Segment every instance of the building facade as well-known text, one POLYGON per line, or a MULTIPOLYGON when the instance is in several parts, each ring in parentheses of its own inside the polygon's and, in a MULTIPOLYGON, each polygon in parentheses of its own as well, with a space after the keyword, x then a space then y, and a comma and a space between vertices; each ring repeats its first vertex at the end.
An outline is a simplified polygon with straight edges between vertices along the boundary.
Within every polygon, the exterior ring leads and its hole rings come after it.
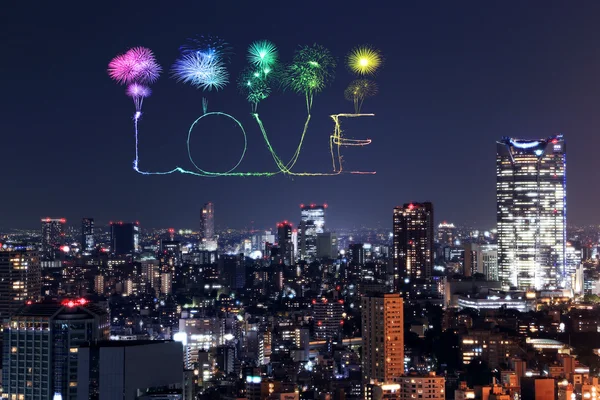
POLYGON ((566 217, 566 149, 563 135, 556 135, 546 139, 528 140, 505 138, 497 143, 497 213, 499 277, 506 287, 515 287, 520 289, 533 288, 539 290, 544 288, 567 287, 570 274, 565 267, 566 217))
POLYGON ((391 382, 396 378, 404 374, 404 328, 403 299, 398 293, 388 294, 366 295, 361 298, 361 310, 363 347, 362 364, 363 382, 377 382, 382 383, 391 382))
POLYGON ((205 203, 201 209, 200 218, 200 224, 199 239, 202 241, 211 240, 215 237, 214 220, 214 205, 211 201, 207 203, 205 203))
POLYGON ((300 246, 299 244, 300 260, 312 261, 316 259, 317 255, 317 235, 324 232, 325 218, 325 210, 328 205, 321 205, 312 204, 308 205, 301 205, 301 220, 298 231, 300 246))
POLYGON ((5 322, 3 336, 3 396, 10 399, 47 400, 53 398, 61 398, 65 400, 77 400, 78 379, 77 375, 79 346, 90 341, 108 339, 110 326, 108 313, 103 309, 82 299, 62 301, 62 303, 35 303, 24 306, 5 322))
POLYGON ((281 263, 287 266, 294 265, 295 260, 294 251, 294 245, 292 239, 293 228, 292 224, 287 221, 284 221, 277 224, 277 229, 279 252, 279 256, 281 263))
POLYGON ((41 221, 41 256, 47 260, 53 260, 60 248, 64 244, 65 236, 65 230, 66 218, 43 218, 41 221))
POLYGON ((393 252, 394 286, 398 291, 403 281, 407 283, 415 279, 420 280, 427 280, 431 277, 434 253, 433 244, 434 226, 433 205, 429 202, 422 203, 410 203, 394 208, 393 219, 393 252))
POLYGON ((94 218, 82 218, 82 231, 81 246, 81 250, 85 253, 90 254, 95 247, 94 230, 94 218))
POLYGON ((140 248, 139 241, 139 223, 135 222, 136 223, 111 222, 111 249, 114 255, 119 256, 131 254, 139 252, 140 248))
POLYGON ((24 305, 26 301, 37 301, 41 295, 41 271, 39 254, 34 248, 23 245, 10 245, 12 246, 0 247, 0 318, 3 320, 10 317, 14 312, 24 305))

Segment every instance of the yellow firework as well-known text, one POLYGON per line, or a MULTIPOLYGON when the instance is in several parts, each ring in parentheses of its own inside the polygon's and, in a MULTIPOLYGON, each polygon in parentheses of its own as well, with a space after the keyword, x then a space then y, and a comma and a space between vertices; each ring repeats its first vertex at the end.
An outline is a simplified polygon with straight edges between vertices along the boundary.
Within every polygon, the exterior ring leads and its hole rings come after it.
POLYGON ((347 56, 347 64, 351 71, 359 75, 370 75, 374 74, 382 62, 380 51, 367 46, 361 46, 353 49, 347 56))

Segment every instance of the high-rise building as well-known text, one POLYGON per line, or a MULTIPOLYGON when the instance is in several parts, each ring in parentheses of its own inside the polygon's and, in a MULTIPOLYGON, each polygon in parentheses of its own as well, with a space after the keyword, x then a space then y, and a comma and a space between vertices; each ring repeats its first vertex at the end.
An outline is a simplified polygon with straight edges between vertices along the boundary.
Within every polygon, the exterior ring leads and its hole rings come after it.
POLYGON ((41 270, 38 252, 31 247, 23 245, 12 245, 8 246, 0 246, 0 320, 8 318, 27 301, 35 301, 39 299, 41 295, 41 270))
POLYGON ((472 276, 477 273, 485 275, 486 280, 497 281, 498 279, 497 248, 497 244, 486 244, 466 243, 462 245, 464 249, 463 260, 464 276, 472 276))
POLYGON ((209 202, 204 204, 201 210, 200 217, 200 224, 199 239, 202 241, 211 240, 215 237, 214 222, 214 204, 211 202, 209 202))
POLYGON ((41 240, 42 248, 42 257, 50 260, 54 259, 56 254, 64 243, 65 237, 65 230, 66 218, 43 218, 41 221, 41 230, 42 236, 41 240))
POLYGON ((312 300, 313 314, 313 318, 315 322, 315 338, 318 340, 332 340, 340 339, 341 328, 341 324, 343 320, 343 315, 344 311, 343 300, 336 300, 324 298, 312 300))
POLYGON ((528 140, 504 138, 497 143, 497 215, 499 276, 505 287, 530 288, 540 289, 567 286, 572 271, 567 271, 565 267, 566 207, 566 150, 564 138, 561 134, 544 139, 528 140))
POLYGON ((277 224, 278 232, 277 231, 278 236, 279 256, 282 264, 289 266, 294 265, 294 245, 292 239, 293 229, 292 224, 287 221, 284 221, 277 224))
POLYGON ((316 259, 317 253, 317 235, 324 232, 325 214, 326 204, 322 205, 311 204, 307 205, 301 204, 301 220, 298 231, 300 244, 299 247, 301 261, 302 260, 312 261, 316 259))
POLYGON ((414 203, 405 204, 401 207, 395 207, 393 214, 393 252, 394 286, 398 291, 402 282, 407 282, 415 279, 420 280, 431 278, 434 257, 433 246, 433 226, 434 219, 432 202, 414 203))
POLYGON ((82 231, 81 248, 84 253, 91 253, 95 246, 94 231, 94 218, 82 218, 82 231))
MULTIPOLYGON (((112 341, 91 342, 83 345, 78 349, 78 361, 77 400, 84 400, 92 399, 103 400, 119 399, 128 400, 139 399, 139 393, 158 391, 167 387, 181 390, 182 382, 182 372, 183 348, 179 342, 154 340, 112 341), (159 360, 161 366, 157 369, 157 360, 159 360)), ((160 398, 182 398, 174 395, 161 396, 160 398)))
POLYGON ((390 382, 394 379, 404 374, 404 333, 403 300, 399 293, 386 294, 369 294, 361 298, 362 338, 363 342, 362 369, 364 382, 390 382))
POLYGON ((78 346, 91 341, 108 339, 110 326, 108 313, 103 309, 82 299, 48 303, 35 303, 21 307, 4 325, 3 378, 3 397, 18 399, 47 400, 53 398, 61 398, 65 400, 77 400, 78 377, 78 346))
POLYGON ((450 246, 454 245, 456 238, 456 228, 454 224, 444 221, 438 225, 437 236, 438 243, 442 245, 446 245, 450 246))
POLYGON ((137 222, 133 223, 111 222, 111 250, 116 256, 131 254, 138 252, 140 248, 139 241, 139 223, 137 222))
POLYGON ((321 259, 325 258, 332 259, 336 258, 338 254, 338 238, 336 233, 330 232, 325 232, 323 233, 317 234, 317 258, 321 259))

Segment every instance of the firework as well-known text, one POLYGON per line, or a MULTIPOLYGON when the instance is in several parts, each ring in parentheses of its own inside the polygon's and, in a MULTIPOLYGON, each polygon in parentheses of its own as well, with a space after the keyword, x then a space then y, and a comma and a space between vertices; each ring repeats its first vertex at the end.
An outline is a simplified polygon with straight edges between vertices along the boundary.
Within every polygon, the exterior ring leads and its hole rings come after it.
POLYGON ((379 51, 368 46, 361 46, 355 48, 347 55, 346 59, 348 67, 352 72, 361 75, 373 75, 382 63, 382 58, 379 51))
POLYGON ((223 63, 219 58, 207 56, 198 52, 194 53, 192 52, 187 54, 183 54, 175 63, 172 68, 172 74, 179 82, 188 83, 198 88, 209 91, 213 89, 218 90, 222 89, 229 81, 229 75, 227 70, 223 63))
POLYGON ((129 84, 133 82, 152 83, 158 79, 162 69, 156 61, 152 51, 143 47, 137 47, 129 50, 124 54, 117 56, 110 61, 108 68, 109 76, 120 84, 129 84))
POLYGON ((134 65, 135 76, 134 80, 138 82, 149 83, 155 82, 158 78, 162 69, 156 61, 154 54, 150 49, 142 47, 136 47, 129 50, 125 55, 126 57, 130 58, 134 65))
POLYGON ((248 59, 250 63, 254 65, 263 71, 267 71, 271 69, 277 62, 277 58, 278 56, 276 46, 271 42, 264 40, 262 41, 258 41, 251 44, 248 50, 248 59))
POLYGON ((232 50, 230 46, 223 39, 208 35, 199 35, 188 39, 185 44, 180 47, 180 50, 182 54, 198 53, 206 56, 210 58, 215 58, 225 62, 229 62, 229 58, 231 54, 232 50))
POLYGON ((135 67, 135 63, 133 62, 132 58, 127 55, 123 54, 115 57, 111 60, 108 66, 108 70, 109 76, 119 84, 127 84, 134 81, 138 73, 135 67))
POLYGON ((376 83, 372 81, 365 79, 359 79, 351 82, 346 89, 344 93, 346 99, 353 102, 356 114, 360 113, 361 108, 363 103, 366 98, 371 97, 377 94, 378 88, 376 83))
POLYGON ((307 104, 307 108, 310 113, 314 94, 323 90, 335 76, 333 71, 336 66, 336 61, 328 50, 322 46, 315 44, 311 46, 304 46, 297 50, 293 58, 293 62, 287 68, 284 79, 284 86, 299 94, 305 94, 307 104))
POLYGON ((150 88, 141 84, 137 83, 132 83, 127 87, 126 94, 133 99, 134 103, 136 107, 136 115, 141 112, 141 110, 144 98, 150 97, 151 92, 150 88))

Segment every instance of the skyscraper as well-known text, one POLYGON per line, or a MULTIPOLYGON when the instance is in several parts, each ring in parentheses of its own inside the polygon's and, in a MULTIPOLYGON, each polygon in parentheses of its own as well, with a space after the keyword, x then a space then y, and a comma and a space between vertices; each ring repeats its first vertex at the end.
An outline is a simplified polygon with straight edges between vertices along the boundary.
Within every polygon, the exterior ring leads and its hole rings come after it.
POLYGON ((401 207, 395 207, 393 214, 393 251, 394 285, 397 291, 402 281, 409 281, 415 279, 430 279, 433 265, 433 224, 434 220, 432 202, 423 203, 413 203, 405 204, 401 207))
POLYGON ((131 254, 139 251, 139 223, 135 222, 136 223, 111 222, 111 250, 116 256, 131 254))
POLYGON ((404 336, 403 299, 398 293, 389 294, 369 294, 361 298, 361 310, 363 347, 362 364, 363 382, 376 382, 383 383, 390 382, 404 374, 404 336))
POLYGON ((209 203, 205 203, 201 210, 200 217, 200 229, 199 236, 200 240, 211 240, 215 237, 214 222, 214 206, 212 202, 207 202, 209 203))
POLYGON ((317 235, 324 232, 325 214, 326 204, 322 205, 311 204, 307 205, 301 204, 301 220, 298 231, 300 244, 300 259, 303 260, 312 261, 316 259, 317 251, 317 235))
POLYGON ((42 242, 42 257, 51 260, 55 258, 55 253, 59 250, 60 246, 64 244, 65 232, 64 228, 67 220, 63 218, 43 218, 41 221, 42 225, 41 229, 42 233, 41 244, 42 242))
POLYGON ((294 246, 292 241, 292 237, 293 229, 292 224, 287 221, 284 221, 277 224, 278 232, 277 230, 278 237, 279 255, 281 262, 285 265, 289 266, 294 264, 294 246))
POLYGON ((454 243, 456 236, 456 228, 454 224, 444 221, 438 225, 438 241, 441 245, 445 245, 452 246, 454 243))
POLYGON ((82 232, 81 247, 83 252, 87 253, 91 253, 95 246, 94 231, 94 218, 82 218, 82 232))
POLYGON ((544 139, 528 140, 504 138, 497 143, 497 212, 499 277, 505 287, 530 288, 540 289, 567 286, 571 272, 565 269, 566 203, 566 151, 564 138, 561 134, 544 139))
POLYGON ((82 299, 66 300, 61 303, 36 303, 24 306, 15 313, 4 325, 3 388, 3 397, 19 399, 45 400, 58 397, 67 400, 77 399, 78 347, 85 343, 108 338, 110 326, 108 313, 103 309, 82 299))
POLYGON ((9 246, 0 246, 0 320, 10 317, 17 309, 24 305, 27 300, 37 301, 41 295, 41 273, 40 262, 38 254, 33 248, 22 245, 13 245, 9 246))

